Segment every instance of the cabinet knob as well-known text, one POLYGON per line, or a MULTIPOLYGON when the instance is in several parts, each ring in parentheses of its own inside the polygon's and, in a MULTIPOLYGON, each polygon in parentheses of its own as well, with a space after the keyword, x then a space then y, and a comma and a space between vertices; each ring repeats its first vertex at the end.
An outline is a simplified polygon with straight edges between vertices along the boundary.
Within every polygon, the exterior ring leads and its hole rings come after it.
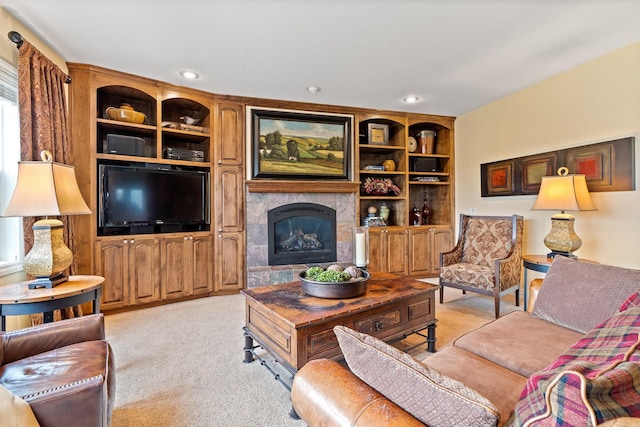
POLYGON ((218 231, 220 233, 222 233, 222 228, 219 228, 218 231))
POLYGON ((130 244, 134 244, 135 242, 134 238, 133 240, 132 238, 130 241, 130 244))
POLYGON ((384 323, 380 321, 376 321, 374 324, 374 329, 379 332, 380 331, 384 328, 384 323))
POLYGON ((124 239, 123 242, 123 244, 128 244, 128 240, 126 239, 124 239))
POLYGON ((219 159, 217 163, 220 165, 222 164, 222 161, 220 160, 219 159))
POLYGON ((185 241, 189 239, 187 238, 189 237, 185 236, 183 238, 185 241))
POLYGON ((193 236, 189 236, 189 240, 193 240, 193 236))

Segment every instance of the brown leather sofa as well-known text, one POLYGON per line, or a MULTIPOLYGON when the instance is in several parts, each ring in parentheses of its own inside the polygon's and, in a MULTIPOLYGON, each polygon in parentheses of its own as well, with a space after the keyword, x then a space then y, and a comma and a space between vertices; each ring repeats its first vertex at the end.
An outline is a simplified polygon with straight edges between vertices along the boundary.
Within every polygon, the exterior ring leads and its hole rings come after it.
POLYGON ((29 404, 39 424, 46 427, 58 426, 62 427, 81 426, 110 426, 115 390, 115 372, 113 356, 109 345, 105 338, 103 314, 95 314, 36 326, 14 331, 0 333, 0 385, 29 404))

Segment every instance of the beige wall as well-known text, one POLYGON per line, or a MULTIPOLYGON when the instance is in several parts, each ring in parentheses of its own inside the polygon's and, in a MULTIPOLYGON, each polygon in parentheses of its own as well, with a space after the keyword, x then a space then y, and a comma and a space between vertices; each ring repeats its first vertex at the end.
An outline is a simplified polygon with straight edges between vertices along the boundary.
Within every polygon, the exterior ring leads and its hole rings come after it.
POLYGON ((18 51, 15 44, 8 41, 7 34, 11 31, 17 31, 27 40, 59 66, 64 72, 68 72, 66 61, 55 51, 48 46, 44 41, 40 39, 17 20, 4 8, 0 7, 0 37, 3 41, 0 45, 0 57, 9 62, 17 66, 18 51))
POLYGON ((548 251, 542 241, 550 229, 551 211, 530 211, 536 196, 521 196, 480 198, 480 164, 495 161, 630 136, 635 137, 636 191, 591 193, 598 210, 593 212, 572 212, 576 218, 575 229, 584 242, 576 255, 604 263, 640 269, 640 153, 640 43, 636 43, 525 89, 458 117, 456 126, 456 213, 469 213, 473 207, 477 214, 497 215, 517 213, 525 217, 525 253, 543 254, 548 251))

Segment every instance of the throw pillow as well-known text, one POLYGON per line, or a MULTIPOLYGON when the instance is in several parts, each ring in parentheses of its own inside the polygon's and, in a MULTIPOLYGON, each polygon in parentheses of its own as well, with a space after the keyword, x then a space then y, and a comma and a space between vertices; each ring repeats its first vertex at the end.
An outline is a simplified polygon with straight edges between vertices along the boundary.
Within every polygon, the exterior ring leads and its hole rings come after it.
POLYGON ((615 314, 622 303, 632 294, 640 290, 640 270, 635 270, 619 267, 580 261, 556 255, 545 277, 538 294, 532 315, 559 325, 584 333, 589 331, 615 314))
POLYGON ((618 312, 622 312, 630 308, 635 307, 640 307, 640 290, 632 295, 626 300, 623 303, 618 310, 618 312))
POLYGON ((530 377, 515 409, 515 425, 524 426, 532 425, 543 427, 561 424, 566 427, 591 426, 620 417, 640 417, 640 332, 640 307, 634 307, 617 314, 588 333, 548 367, 530 377))
POLYGON ((335 326, 334 330, 344 357, 351 371, 362 380, 419 420, 430 426, 495 426, 498 421, 498 412, 494 405, 480 394, 461 383, 444 375, 437 371, 419 363, 408 355, 371 336, 357 332, 344 326, 335 326))
POLYGON ((0 386, 0 427, 12 427, 16 426, 27 427, 38 427, 39 425, 28 403, 19 397, 15 395, 1 385, 0 386))

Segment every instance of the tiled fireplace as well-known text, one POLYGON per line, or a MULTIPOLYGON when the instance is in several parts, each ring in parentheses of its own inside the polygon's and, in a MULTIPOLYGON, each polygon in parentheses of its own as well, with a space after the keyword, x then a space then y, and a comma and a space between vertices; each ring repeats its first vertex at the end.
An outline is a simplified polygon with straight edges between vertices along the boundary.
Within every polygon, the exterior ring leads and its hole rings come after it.
POLYGON ((328 206, 312 203, 291 203, 268 210, 268 262, 269 266, 280 265, 337 262, 336 248, 336 211, 328 206))
MULTIPOLYGON (((294 280, 298 273, 312 265, 328 265, 326 261, 312 262, 313 258, 307 258, 303 257, 302 261, 294 261, 279 265, 270 265, 269 258, 270 249, 269 244, 269 227, 269 212, 287 211, 290 206, 315 204, 335 211, 335 241, 331 242, 320 229, 307 229, 309 224, 302 224, 302 232, 299 226, 292 226, 292 240, 295 233, 312 235, 320 233, 325 241, 322 246, 335 244, 335 258, 338 263, 348 263, 352 260, 351 245, 351 229, 356 225, 355 214, 355 207, 356 197, 355 193, 295 193, 247 192, 246 194, 247 208, 247 287, 251 288, 286 282, 294 280)), ((287 238, 276 237, 276 242, 271 244, 279 244, 287 238)), ((322 224, 322 219, 310 222, 322 224)), ((327 254, 324 249, 317 252, 327 254)))

